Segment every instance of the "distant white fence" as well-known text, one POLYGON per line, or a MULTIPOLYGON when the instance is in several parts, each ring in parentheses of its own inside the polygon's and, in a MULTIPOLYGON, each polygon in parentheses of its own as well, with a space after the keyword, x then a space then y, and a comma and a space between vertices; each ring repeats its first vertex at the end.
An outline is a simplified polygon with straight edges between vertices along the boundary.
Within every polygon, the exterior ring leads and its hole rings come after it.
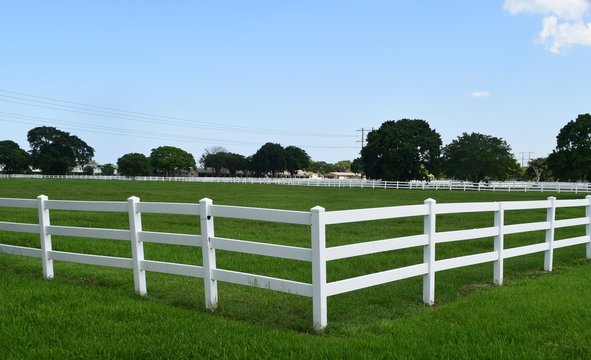
POLYGON ((166 177, 144 176, 133 177, 117 176, 79 175, 51 175, 19 174, 9 175, 0 173, 0 178, 56 179, 106 180, 135 181, 197 182, 206 183, 231 183, 254 184, 267 184, 324 187, 355 188, 386 189, 444 190, 480 191, 555 192, 565 192, 584 193, 591 192, 591 183, 566 182, 546 182, 500 181, 475 183, 466 181, 445 180, 425 181, 390 181, 359 179, 294 178, 260 178, 238 177, 166 177))
POLYGON ((532 253, 545 252, 544 270, 552 271, 554 249, 582 244, 586 244, 586 256, 591 259, 591 195, 578 200, 558 200, 553 197, 539 201, 437 204, 435 200, 427 199, 423 204, 415 205, 325 212, 323 207, 315 207, 306 212, 219 205, 214 205, 210 199, 203 199, 197 204, 140 202, 138 198, 132 197, 126 202, 103 202, 50 200, 42 194, 36 200, 0 198, 0 207, 25 208, 38 209, 38 224, 0 222, 0 231, 40 234, 40 249, 2 244, 0 248, 1 253, 41 258, 44 278, 50 279, 54 277, 53 261, 63 261, 128 269, 133 270, 135 291, 143 296, 147 294, 146 271, 203 278, 207 309, 214 310, 218 302, 217 282, 222 281, 305 296, 313 298, 313 323, 318 331, 327 325, 327 297, 416 276, 423 276, 423 302, 433 305, 435 298, 435 274, 440 271, 489 262, 493 262, 493 283, 501 285, 503 281, 503 263, 505 259, 532 253), (311 248, 305 248, 217 237, 215 233, 214 217, 276 222, 303 225, 310 227, 311 248), (424 231, 416 235, 330 247, 326 247, 326 227, 338 224, 409 217, 420 216, 424 218, 424 231), (311 283, 307 283, 223 269, 216 266, 216 250, 222 250, 303 261, 311 263, 312 275, 311 283), (327 281, 327 262, 335 260, 421 246, 424 254, 422 263, 332 282, 327 281), (132 258, 125 258, 56 251, 52 249, 52 235, 118 240, 130 242, 132 258), (102 212, 126 212, 129 218, 129 230, 51 225, 50 210, 60 210, 102 212), (192 215, 200 218, 200 235, 143 231, 141 215, 145 213, 177 214, 192 215), (174 244, 202 248, 202 266, 148 260, 144 258, 144 243, 174 244), (458 214, 472 212, 494 212, 494 222, 491 227, 443 232, 436 232, 436 217, 441 214, 458 214), (482 238, 494 237, 494 248, 487 252, 472 255, 436 260, 436 244, 482 238), (546 209, 546 221, 520 224, 505 225, 504 216, 507 210, 546 209), (545 242, 513 248, 504 248, 504 235, 545 230, 545 242), (559 228, 585 225, 586 235, 555 241, 555 230, 559 228), (556 208, 579 207, 585 208, 585 217, 555 220, 556 208))

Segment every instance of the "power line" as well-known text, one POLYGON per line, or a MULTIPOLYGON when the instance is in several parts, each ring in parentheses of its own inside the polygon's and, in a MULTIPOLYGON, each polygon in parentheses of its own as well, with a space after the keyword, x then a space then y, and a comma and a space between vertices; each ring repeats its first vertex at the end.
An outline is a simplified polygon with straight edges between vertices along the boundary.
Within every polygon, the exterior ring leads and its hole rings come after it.
MULTIPOLYGON (((261 144, 254 142, 250 142, 230 140, 224 140, 166 133, 113 127, 97 125, 91 125, 59 120, 54 120, 26 115, 0 111, 0 121, 7 122, 31 125, 44 125, 48 123, 62 125, 66 126, 70 129, 79 130, 94 133, 142 138, 154 139, 178 142, 187 142, 208 144, 215 143, 226 145, 245 146, 256 146, 261 144)), ((298 147, 307 148, 344 149, 354 147, 338 146, 300 145, 298 147)))
POLYGON ((197 128, 210 130, 243 133, 259 133, 279 135, 311 137, 352 137, 350 135, 327 133, 320 133, 252 127, 199 121, 185 118, 131 111, 64 100, 18 92, 0 89, 0 92, 12 95, 6 95, 0 94, 0 101, 17 104, 51 109, 88 115, 113 118, 133 121, 137 121, 176 126, 197 128))

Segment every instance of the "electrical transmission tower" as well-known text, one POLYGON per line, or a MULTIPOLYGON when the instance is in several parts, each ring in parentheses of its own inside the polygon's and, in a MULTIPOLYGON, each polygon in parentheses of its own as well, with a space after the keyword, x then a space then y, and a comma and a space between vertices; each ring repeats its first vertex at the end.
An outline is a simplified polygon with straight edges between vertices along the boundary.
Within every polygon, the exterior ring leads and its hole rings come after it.
POLYGON ((528 163, 531 161, 531 157, 533 153, 532 151, 527 151, 529 152, 521 152, 519 153, 521 157, 521 166, 524 167, 528 163), (527 163, 525 161, 525 157, 527 153, 527 163))

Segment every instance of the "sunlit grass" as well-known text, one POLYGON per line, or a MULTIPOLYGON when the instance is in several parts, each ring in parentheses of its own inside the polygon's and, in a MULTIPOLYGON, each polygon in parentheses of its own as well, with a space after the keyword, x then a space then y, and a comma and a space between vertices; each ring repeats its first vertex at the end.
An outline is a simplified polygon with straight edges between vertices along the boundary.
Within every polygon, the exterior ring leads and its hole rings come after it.
MULTIPOLYGON (((324 334, 315 335, 312 330, 312 306, 309 298, 224 283, 219 284, 219 310, 212 315, 205 311, 202 280, 148 272, 148 298, 134 295, 132 273, 128 270, 56 262, 54 281, 42 281, 40 260, 0 254, 0 350, 13 358, 114 357, 207 357, 404 358, 413 357, 472 358, 476 357, 537 358, 586 355, 591 352, 586 304, 591 298, 587 285, 591 275, 586 265, 584 245, 555 250, 555 274, 543 274, 543 253, 505 260, 505 287, 492 287, 492 263, 436 273, 436 307, 422 305, 422 279, 418 277, 344 294, 329 298, 329 326, 324 334)), ((42 193, 54 199, 126 201, 128 196, 139 196, 142 201, 195 202, 206 196, 218 204, 263 207, 306 211, 317 205, 333 210, 369 207, 420 204, 429 196, 441 203, 546 199, 550 195, 560 199, 584 197, 580 194, 519 193, 325 188, 262 185, 53 180, 0 180, 0 197, 33 198, 42 193)), ((305 247, 310 247, 310 228, 305 226, 216 218, 216 236, 305 247)), ((423 233, 421 216, 401 219, 328 226, 327 245, 334 246, 423 233)), ((311 281, 310 263, 218 251, 217 267, 307 282, 311 281)), ((328 262, 328 279, 333 281, 422 262, 422 247, 328 262)), ((54 250, 127 257, 132 253, 127 242, 54 236, 54 250)), ((52 211, 52 224, 126 229, 128 225, 127 214, 52 211)), ((201 265, 201 248, 145 243, 146 259, 201 265)), ((144 230, 199 234, 198 217, 143 214, 144 230)), ((493 226, 492 213, 438 216, 437 231, 449 231, 493 226)), ((437 245, 437 259, 493 251, 492 238, 437 245)), ((36 210, 0 208, 0 221, 37 222, 36 210)), ((506 224, 545 221, 545 210, 506 212, 506 224)), ((37 235, 0 232, 0 243, 39 247, 37 235)), ((505 241, 507 248, 545 241, 543 232, 507 235, 505 241)), ((584 225, 557 231, 556 239, 584 235, 584 225)), ((581 217, 583 209, 559 209, 557 218, 581 217)))

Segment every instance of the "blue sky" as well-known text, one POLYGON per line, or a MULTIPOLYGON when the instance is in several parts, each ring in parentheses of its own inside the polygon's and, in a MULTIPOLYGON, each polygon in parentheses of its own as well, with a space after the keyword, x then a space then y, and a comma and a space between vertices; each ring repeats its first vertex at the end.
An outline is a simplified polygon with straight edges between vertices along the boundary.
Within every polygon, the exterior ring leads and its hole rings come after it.
POLYGON ((100 163, 114 162, 125 153, 138 152, 148 155, 152 148, 166 144, 183 148, 199 158, 205 148, 219 146, 249 156, 267 141, 303 147, 316 161, 334 162, 357 157, 360 148, 358 128, 378 128, 383 121, 405 118, 424 119, 441 134, 445 145, 464 132, 478 132, 506 139, 519 159, 521 152, 532 152, 531 157, 545 156, 553 150, 559 129, 579 114, 591 112, 591 2, 587 0, 407 1, 36 1, 4 1, 0 13, 0 139, 12 139, 28 150, 26 131, 42 124, 74 133, 95 148, 95 159, 100 163))

